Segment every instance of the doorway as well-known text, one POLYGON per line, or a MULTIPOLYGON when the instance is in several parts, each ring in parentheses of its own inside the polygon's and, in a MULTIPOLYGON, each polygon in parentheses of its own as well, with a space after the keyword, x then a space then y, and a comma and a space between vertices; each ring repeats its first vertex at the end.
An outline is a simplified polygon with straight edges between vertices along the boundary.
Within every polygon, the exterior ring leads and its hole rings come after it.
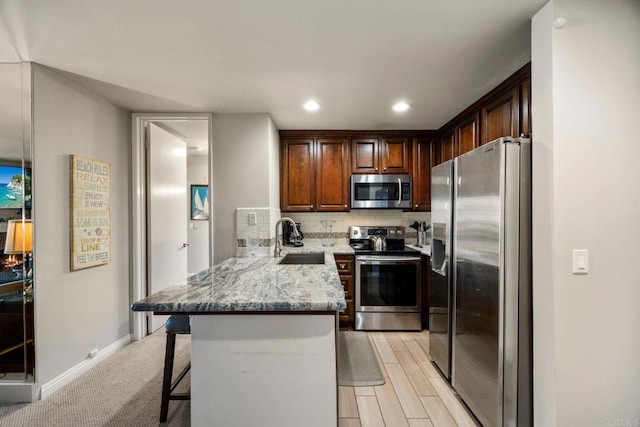
MULTIPOLYGON (((132 212, 133 216, 132 263, 132 301, 136 301, 152 293, 185 279, 189 275, 212 266, 213 254, 213 239, 211 223, 210 187, 211 165, 209 158, 211 143, 211 114, 133 114, 132 121, 133 134, 132 143, 132 212)), ((133 339, 138 340, 164 324, 164 319, 148 313, 133 313, 133 339)))

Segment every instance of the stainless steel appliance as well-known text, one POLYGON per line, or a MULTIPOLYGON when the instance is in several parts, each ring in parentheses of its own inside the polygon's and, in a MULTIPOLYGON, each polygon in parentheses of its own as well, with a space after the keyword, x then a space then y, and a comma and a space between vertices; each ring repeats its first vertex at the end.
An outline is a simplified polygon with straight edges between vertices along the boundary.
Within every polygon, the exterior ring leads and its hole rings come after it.
POLYGON ((453 161, 448 161, 432 168, 431 185, 431 219, 432 223, 431 254, 431 273, 429 287, 429 350, 431 358, 447 379, 451 377, 451 320, 452 284, 453 276, 451 270, 451 246, 452 198, 453 194, 452 185, 453 161))
POLYGON ((451 383, 462 399, 484 426, 532 426, 532 322, 531 289, 531 142, 525 138, 500 138, 433 169, 432 180, 432 271, 430 314, 430 354, 437 366, 447 375, 447 341, 451 330, 450 374, 451 383))
POLYGON ((412 184, 410 175, 406 174, 382 175, 357 175, 355 174, 351 176, 351 208, 392 208, 399 209, 412 207, 411 199, 412 189, 412 184))
POLYGON ((350 244, 356 253, 355 260, 355 330, 421 330, 420 252, 405 247, 404 227, 375 227, 353 226, 349 228, 350 244))

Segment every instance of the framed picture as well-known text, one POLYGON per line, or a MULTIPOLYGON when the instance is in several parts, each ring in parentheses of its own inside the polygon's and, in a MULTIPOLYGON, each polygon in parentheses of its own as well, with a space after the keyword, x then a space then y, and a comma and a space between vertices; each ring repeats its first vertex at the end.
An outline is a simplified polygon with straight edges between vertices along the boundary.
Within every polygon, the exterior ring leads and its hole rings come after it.
POLYGON ((70 184, 71 188, 70 221, 71 254, 70 259, 70 266, 72 271, 102 265, 109 263, 111 258, 110 233, 110 164, 92 159, 70 155, 70 184))
POLYGON ((209 220, 210 211, 209 202, 209 192, 208 185, 191 185, 191 220, 209 220))

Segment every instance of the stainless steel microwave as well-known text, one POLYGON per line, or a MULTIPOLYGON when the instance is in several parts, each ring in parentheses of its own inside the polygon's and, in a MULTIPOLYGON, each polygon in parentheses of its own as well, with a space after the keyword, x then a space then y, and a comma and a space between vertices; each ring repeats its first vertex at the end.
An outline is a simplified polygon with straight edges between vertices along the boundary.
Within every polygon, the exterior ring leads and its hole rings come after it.
POLYGON ((385 208, 406 209, 410 209, 412 205, 411 197, 412 193, 412 184, 410 175, 406 174, 384 175, 368 175, 351 175, 351 208, 368 208, 381 209, 385 208))

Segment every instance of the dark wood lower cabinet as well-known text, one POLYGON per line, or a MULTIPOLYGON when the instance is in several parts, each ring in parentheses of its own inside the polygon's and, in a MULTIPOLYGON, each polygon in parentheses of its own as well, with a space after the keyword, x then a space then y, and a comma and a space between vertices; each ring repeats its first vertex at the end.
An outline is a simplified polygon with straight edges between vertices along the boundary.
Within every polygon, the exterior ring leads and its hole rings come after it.
POLYGON ((354 323, 355 310, 354 303, 354 269, 355 257, 352 255, 335 254, 334 256, 342 285, 344 289, 347 308, 340 313, 339 319, 340 327, 345 328, 352 328, 354 323))
POLYGON ((426 255, 422 255, 421 259, 421 321, 423 329, 429 329, 429 294, 430 286, 429 288, 430 272, 431 271, 430 264, 430 257, 426 255))

